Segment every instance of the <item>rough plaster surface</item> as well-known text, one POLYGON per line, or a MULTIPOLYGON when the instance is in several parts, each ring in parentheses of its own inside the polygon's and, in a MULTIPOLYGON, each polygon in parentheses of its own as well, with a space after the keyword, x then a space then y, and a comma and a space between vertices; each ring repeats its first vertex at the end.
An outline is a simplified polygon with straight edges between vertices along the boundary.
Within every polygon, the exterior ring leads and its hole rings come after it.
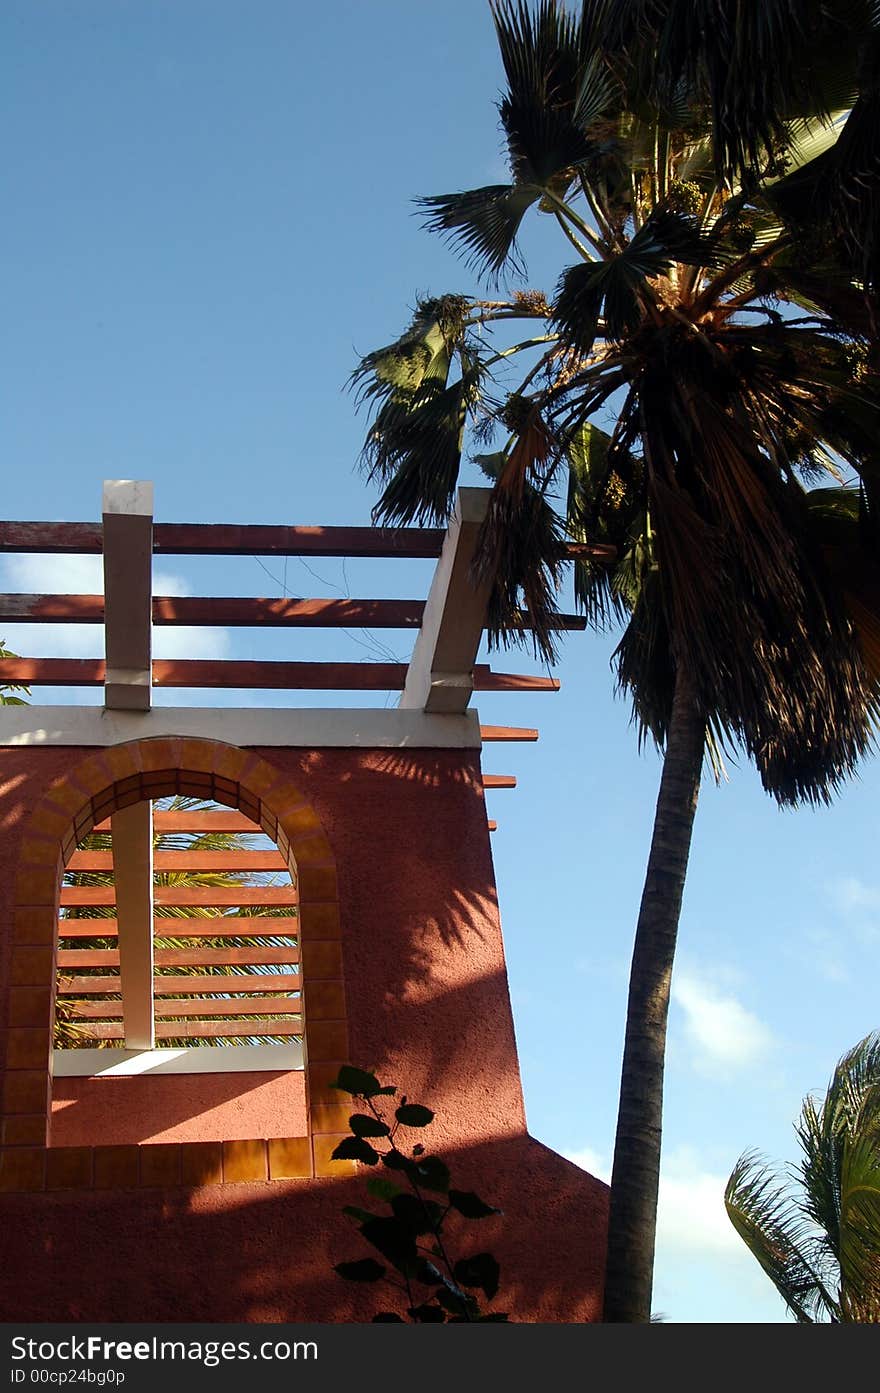
MULTIPOLYGON (((315 750, 264 748, 256 752, 290 776, 314 804, 337 858, 352 1062, 370 1068, 437 1112, 429 1141, 451 1164, 457 1186, 476 1189, 505 1212, 475 1231, 469 1242, 496 1252, 502 1263, 502 1303, 518 1320, 579 1321, 599 1319, 608 1189, 526 1135, 478 754, 473 751, 315 750)), ((369 1320, 373 1294, 335 1277, 331 1263, 361 1254, 339 1207, 365 1195, 362 1179, 243 1184, 218 1188, 78 1193, 3 1197, 0 1320, 369 1320)), ((51 781, 88 754, 89 750, 0 748, 0 982, 8 980, 10 909, 18 841, 26 815, 51 781)))

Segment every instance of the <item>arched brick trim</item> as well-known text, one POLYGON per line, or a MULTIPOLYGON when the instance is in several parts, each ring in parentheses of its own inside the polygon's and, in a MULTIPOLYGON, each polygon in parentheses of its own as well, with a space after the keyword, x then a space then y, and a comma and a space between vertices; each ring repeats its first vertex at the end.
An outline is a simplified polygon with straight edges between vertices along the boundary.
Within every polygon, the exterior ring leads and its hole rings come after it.
POLYGON ((208 739, 158 737, 116 745, 90 755, 52 786, 31 814, 22 842, 16 883, 6 1063, 3 1089, 0 1190, 31 1190, 139 1185, 208 1184, 339 1175, 354 1169, 354 1162, 330 1162, 330 1154, 346 1130, 348 1108, 329 1085, 349 1055, 335 859, 320 822, 304 793, 279 770, 254 753, 208 739), (241 810, 277 842, 298 888, 309 1137, 133 1146, 47 1148, 60 878, 78 843, 106 816, 133 803, 179 793, 209 798, 241 810))

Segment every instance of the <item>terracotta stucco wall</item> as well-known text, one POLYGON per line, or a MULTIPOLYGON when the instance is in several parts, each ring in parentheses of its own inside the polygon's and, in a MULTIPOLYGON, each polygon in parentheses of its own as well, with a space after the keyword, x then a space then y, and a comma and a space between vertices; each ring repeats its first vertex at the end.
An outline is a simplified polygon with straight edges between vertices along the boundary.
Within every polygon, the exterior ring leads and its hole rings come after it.
POLYGON ((299 1071, 292 1073, 207 1073, 84 1078, 76 1077, 56 1078, 53 1083, 50 1143, 54 1146, 89 1146, 99 1137, 104 1145, 160 1143, 306 1135, 305 1075, 299 1071))
MULTIPOLYGON (((492 1247, 502 1262, 504 1304, 523 1320, 598 1319, 607 1189, 526 1135, 478 758, 473 752, 319 750, 310 752, 272 748, 256 752, 302 787, 322 822, 338 867, 351 1062, 370 1068, 437 1112, 430 1143, 452 1164, 457 1185, 477 1189, 506 1212, 478 1232, 479 1245, 492 1247)), ((342 1283, 329 1269, 334 1260, 360 1255, 339 1209, 364 1191, 360 1178, 209 1187, 5 1196, 0 1291, 2 1319, 369 1319, 372 1292, 342 1283)), ((48 785, 89 751, 0 749, 0 980, 8 981, 10 903, 19 837, 28 811, 48 785)))

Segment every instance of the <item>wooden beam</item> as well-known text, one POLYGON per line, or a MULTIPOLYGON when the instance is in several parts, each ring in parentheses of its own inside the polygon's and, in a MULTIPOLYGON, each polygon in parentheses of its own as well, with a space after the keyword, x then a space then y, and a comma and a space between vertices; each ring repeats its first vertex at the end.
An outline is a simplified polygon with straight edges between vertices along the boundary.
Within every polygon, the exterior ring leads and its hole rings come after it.
MULTIPOLYGON (((295 905, 298 901, 294 886, 270 886, 264 887, 243 885, 236 887, 208 887, 154 886, 154 904, 165 907, 219 907, 295 905)), ((63 907, 90 907, 118 905, 119 882, 117 870, 116 886, 62 886, 59 904, 63 907)), ((167 929, 169 935, 183 936, 183 929, 167 929)), ((118 914, 121 932, 123 915, 118 914)), ((245 928, 240 931, 242 935, 248 934, 245 928)))
POLYGON ((485 790, 512 789, 517 786, 517 780, 515 776, 483 774, 483 786, 485 790))
MULTIPOLYGON (((400 691, 404 688, 408 670, 406 664, 375 662, 308 662, 179 660, 156 660, 153 664, 153 685, 169 688, 240 688, 244 689, 400 691)), ((0 660, 0 683, 15 683, 33 686, 98 686, 105 678, 104 664, 98 659, 64 658, 18 658, 0 660)), ((492 692, 509 691, 559 691, 559 680, 541 675, 497 673, 484 664, 473 667, 459 697, 450 696, 449 701, 460 703, 466 687, 468 698, 472 690, 492 692)), ((452 687, 440 682, 436 701, 442 706, 447 700, 439 690, 452 687)))
MULTIPOLYGON (((242 948, 156 949, 154 953, 154 966, 159 967, 197 967, 217 965, 257 966, 263 965, 284 966, 299 963, 299 949, 294 947, 240 947, 242 948)), ((60 969, 71 968, 78 972, 87 968, 119 968, 119 953, 117 949, 74 949, 58 951, 57 964, 60 969)))
MULTIPOLYGON (((154 872, 173 872, 186 871, 197 872, 230 871, 238 873, 276 871, 287 872, 289 866, 279 851, 241 849, 210 851, 191 850, 171 851, 154 851, 154 872)), ((113 869, 113 851, 78 851, 73 854, 67 867, 68 872, 105 872, 113 869)))
POLYGON ((475 686, 474 667, 485 624, 491 585, 489 578, 474 584, 473 567, 480 531, 487 512, 490 489, 461 488, 458 493, 455 509, 449 524, 426 604, 424 617, 407 672, 400 704, 401 708, 447 713, 462 713, 466 709, 475 686))
MULTIPOLYGON (((196 597, 154 596, 152 600, 153 625, 221 626, 226 627, 299 627, 395 629, 417 629, 421 624, 426 602, 418 600, 374 599, 311 599, 236 597, 196 597)), ((99 595, 84 595, 0 593, 0 622, 98 624, 104 621, 104 598, 99 595)), ((571 614, 557 614, 550 619, 549 628, 559 631, 585 630, 586 618, 571 614)), ((526 612, 519 627, 527 632, 533 626, 526 612)))
POLYGON ((141 481, 107 480, 103 492, 104 580, 105 611, 104 622, 106 666, 104 677, 105 705, 108 709, 149 710, 151 702, 151 632, 153 489, 151 483, 141 481))
POLYGON ((151 803, 147 800, 115 812, 111 816, 114 886, 109 888, 117 909, 118 945, 124 1013, 126 1047, 132 1049, 152 1049, 155 1043, 153 1017, 153 848, 151 803))
POLYGON ((484 743, 505 742, 533 742, 538 740, 538 731, 534 729, 502 726, 480 726, 481 739, 484 743))
MULTIPOLYGON (((212 974, 195 976, 160 975, 154 976, 154 996, 178 995, 182 990, 194 993, 217 992, 237 992, 260 993, 296 992, 302 990, 302 980, 299 974, 287 973, 261 973, 252 972, 234 975, 212 974)), ((70 996, 120 993, 120 977, 100 975, 63 978, 58 987, 58 995, 70 996)))
MULTIPOLYGON (((155 937, 189 938, 291 937, 297 937, 300 925, 297 917, 257 915, 239 917, 219 914, 205 917, 181 919, 177 917, 154 916, 154 933, 155 937)), ((93 918, 59 919, 59 939, 117 937, 117 922, 115 918, 93 918)))
MULTIPOLYGON (((174 1022, 160 1021, 156 1027, 156 1036, 158 1041, 180 1038, 208 1040, 220 1037, 251 1037, 257 1039, 265 1037, 300 1037, 303 1033, 302 1019, 292 1018, 287 1020, 257 1021, 193 1021, 182 1020, 174 1022)), ((116 1023, 83 1021, 79 1024, 83 1034, 93 1039, 108 1040, 118 1040, 122 1038, 122 1026, 116 1023)))
MULTIPOLYGON (((442 529, 414 528, 339 527, 226 524, 157 524, 154 528, 154 552, 158 554, 197 555, 257 555, 329 557, 439 558, 445 534, 442 529)), ((36 554, 57 554, 72 553, 101 554, 103 542, 101 525, 93 523, 30 521, 0 521, 0 551, 36 554)), ((568 558, 616 559, 616 549, 606 543, 568 543, 564 549, 568 558)))
MULTIPOLYGON (((264 836, 262 827, 237 810, 232 809, 171 811, 154 808, 154 829, 158 832, 177 832, 192 833, 215 832, 240 832, 264 836)), ((110 832, 109 818, 95 825, 94 832, 110 832)))
MULTIPOLYGON (((301 1016, 303 1003, 298 999, 281 997, 239 998, 218 1000, 211 999, 195 1000, 165 1000, 154 1003, 157 1018, 179 1017, 222 1017, 233 1019, 250 1016, 278 1015, 283 1016, 301 1016)), ((103 1001, 73 1001, 69 1003, 71 1014, 75 1019, 86 1018, 112 1019, 123 1017, 124 1000, 109 1000, 103 1001)), ((127 1044, 125 1048, 138 1048, 127 1044)))

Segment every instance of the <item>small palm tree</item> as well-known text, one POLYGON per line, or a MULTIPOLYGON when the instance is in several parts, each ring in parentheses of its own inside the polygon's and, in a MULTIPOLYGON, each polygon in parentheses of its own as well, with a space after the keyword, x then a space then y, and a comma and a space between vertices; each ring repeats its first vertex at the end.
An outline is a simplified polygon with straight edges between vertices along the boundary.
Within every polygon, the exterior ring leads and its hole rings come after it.
POLYGON ((497 298, 450 294, 419 302, 411 324, 396 341, 363 357, 353 378, 372 414, 363 461, 383 491, 374 516, 387 523, 444 522, 452 509, 468 430, 492 492, 477 568, 494 581, 488 622, 493 643, 521 635, 525 607, 539 653, 553 657, 552 618, 565 555, 575 553, 575 598, 595 625, 622 627, 616 658, 619 685, 631 697, 641 738, 653 738, 665 754, 654 831, 635 937, 613 1173, 605 1304, 606 1320, 649 1320, 661 1141, 664 1058, 671 975, 702 765, 726 744, 753 759, 767 791, 783 805, 829 801, 870 745, 880 667, 880 387, 876 343, 880 249, 876 164, 880 126, 880 12, 871 0, 584 0, 578 15, 558 0, 490 3, 507 82, 499 109, 508 149, 510 182, 420 199, 427 226, 454 243, 497 298), (499 282, 524 272, 516 239, 532 212, 555 220, 566 259, 553 292, 524 288, 497 295, 499 282), (508 339, 515 320, 530 326, 526 338, 508 339))
POLYGON ((812 1097, 806 1098, 796 1130, 803 1157, 789 1178, 781 1179, 754 1153, 745 1153, 737 1163, 726 1186, 725 1201, 730 1221, 772 1281, 798 1323, 843 1322, 880 1323, 880 1033, 867 1037, 839 1061, 823 1101, 817 1105, 812 1097))
MULTIPOLYGON (((23 705, 28 704, 26 698, 30 697, 30 688, 24 685, 11 683, 0 685, 0 705, 23 705)), ((0 660, 19 657, 7 648, 4 641, 0 639, 0 660)))

